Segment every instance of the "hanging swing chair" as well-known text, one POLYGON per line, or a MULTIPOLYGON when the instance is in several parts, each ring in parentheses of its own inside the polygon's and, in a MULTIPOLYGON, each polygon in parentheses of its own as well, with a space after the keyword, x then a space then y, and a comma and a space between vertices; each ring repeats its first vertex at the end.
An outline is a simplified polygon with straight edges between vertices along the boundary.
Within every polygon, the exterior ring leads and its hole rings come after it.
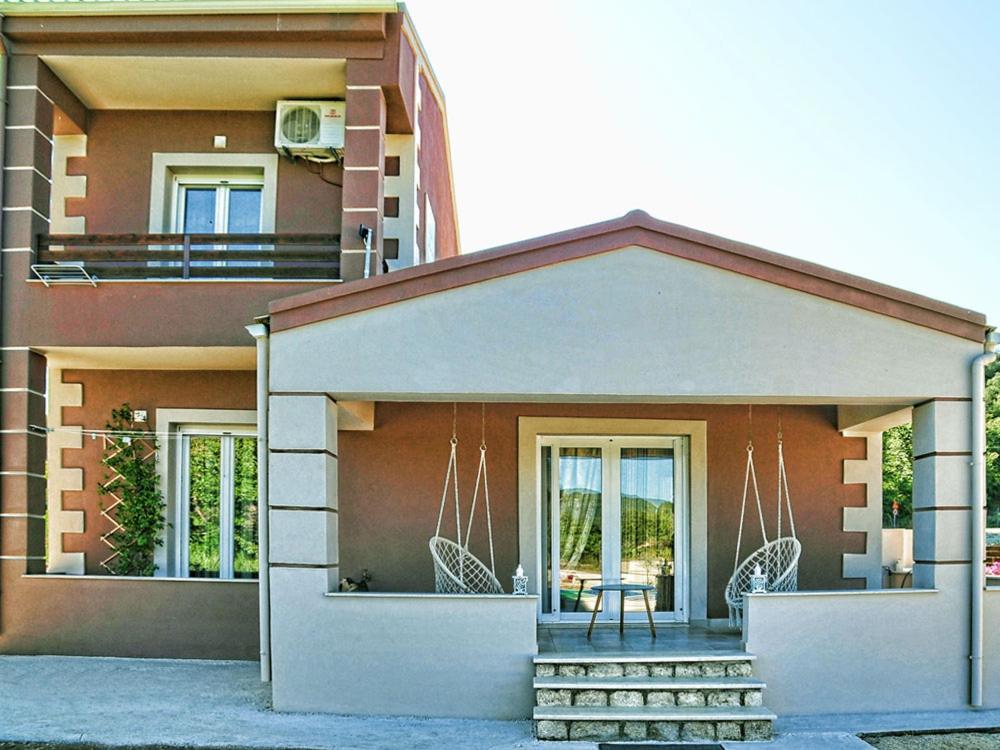
POLYGON ((457 461, 457 404, 453 408, 453 430, 450 442, 450 452, 435 534, 428 543, 434 564, 436 592, 452 594, 503 594, 503 590, 495 574, 495 563, 486 456, 485 423, 485 404, 482 413, 482 434, 478 472, 463 546, 457 461), (489 567, 471 553, 469 547, 472 528, 481 489, 484 498, 490 558, 489 567), (449 492, 454 496, 456 541, 441 536, 441 530, 449 492))
MULTIPOLYGON (((743 619, 744 595, 752 590, 753 577, 763 575, 764 592, 788 592, 797 590, 798 565, 801 554, 801 545, 796 535, 783 452, 782 432, 779 413, 778 444, 777 538, 768 540, 754 463, 752 435, 748 438, 746 469, 739 527, 733 573, 725 589, 725 596, 729 611, 729 618, 731 627, 741 627, 743 619), (759 521, 763 545, 741 562, 740 558, 747 502, 751 486, 754 495, 759 521), (782 536, 782 519, 783 505, 787 507, 790 536, 782 536)), ((752 411, 747 419, 752 426, 752 411)))

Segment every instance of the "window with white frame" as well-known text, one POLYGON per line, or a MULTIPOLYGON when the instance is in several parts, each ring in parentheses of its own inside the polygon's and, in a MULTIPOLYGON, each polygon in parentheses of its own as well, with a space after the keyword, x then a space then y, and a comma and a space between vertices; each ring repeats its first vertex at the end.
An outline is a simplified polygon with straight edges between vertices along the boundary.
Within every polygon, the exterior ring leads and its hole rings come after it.
POLYGON ((236 234, 257 233, 261 232, 264 182, 264 175, 228 175, 224 174, 190 175, 179 173, 174 177, 174 231, 179 233, 236 234))
POLYGON ((179 448, 176 464, 178 470, 173 528, 176 572, 181 577, 216 578, 256 578, 258 574, 258 537, 257 442, 255 432, 248 426, 221 427, 215 424, 201 425, 182 425, 178 428, 179 448))
MULTIPOLYGON (((264 182, 264 173, 238 171, 204 174, 178 172, 173 177, 173 232, 186 234, 257 234, 262 231, 264 182)), ((215 260, 211 261, 192 261, 191 266, 244 267, 267 265, 261 261, 215 260)), ((193 245, 193 249, 226 249, 230 250, 259 249, 259 244, 238 245, 227 243, 223 245, 193 245)))

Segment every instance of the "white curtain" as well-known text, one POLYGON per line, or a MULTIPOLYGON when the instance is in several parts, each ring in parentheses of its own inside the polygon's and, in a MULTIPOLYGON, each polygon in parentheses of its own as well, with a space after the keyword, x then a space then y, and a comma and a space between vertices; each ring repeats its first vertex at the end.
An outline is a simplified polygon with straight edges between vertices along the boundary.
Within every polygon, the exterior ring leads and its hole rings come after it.
POLYGON ((560 452, 560 513, 561 517, 560 546, 561 567, 572 569, 577 567, 586 548, 595 520, 600 517, 602 493, 602 461, 600 448, 562 448, 560 452))

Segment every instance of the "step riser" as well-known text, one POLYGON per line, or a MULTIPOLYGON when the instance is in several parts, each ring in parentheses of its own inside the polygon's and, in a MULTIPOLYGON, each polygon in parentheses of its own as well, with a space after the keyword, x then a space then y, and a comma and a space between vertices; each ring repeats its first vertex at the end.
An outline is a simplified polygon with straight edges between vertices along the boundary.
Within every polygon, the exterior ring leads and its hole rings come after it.
POLYGON ((703 740, 736 741, 758 741, 772 739, 772 726, 770 721, 673 722, 655 721, 595 721, 589 720, 571 721, 540 720, 535 722, 536 736, 541 740, 581 740, 598 741, 631 740, 692 741, 703 740))
POLYGON ((736 661, 722 662, 718 661, 679 663, 660 662, 592 663, 582 661, 578 663, 535 663, 535 673, 537 677, 639 677, 676 677, 680 678, 707 677, 749 677, 753 674, 751 661, 736 661))
POLYGON ((687 689, 677 691, 658 689, 629 690, 589 689, 553 689, 543 688, 536 690, 536 705, 540 707, 551 706, 583 706, 592 707, 601 706, 624 707, 652 706, 711 707, 733 707, 737 706, 758 707, 763 706, 762 689, 719 690, 710 688, 687 689))

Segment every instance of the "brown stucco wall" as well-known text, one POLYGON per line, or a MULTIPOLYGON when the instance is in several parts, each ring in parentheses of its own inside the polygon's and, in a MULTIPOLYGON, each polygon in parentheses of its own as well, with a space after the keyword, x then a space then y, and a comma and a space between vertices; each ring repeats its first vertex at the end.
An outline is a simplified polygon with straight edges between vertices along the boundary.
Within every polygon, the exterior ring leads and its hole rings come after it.
MULTIPOLYGON (((239 581, 120 579, 74 576, 24 577, 16 564, 3 564, 0 582, 4 605, 0 609, 0 653, 35 653, 180 658, 257 659, 259 651, 257 582, 239 581)), ((148 429, 156 430, 155 409, 160 408, 255 409, 255 372, 64 370, 63 381, 83 384, 83 406, 63 408, 63 424, 103 429, 112 409, 125 402, 149 412, 148 429)), ((104 477, 101 441, 84 438, 82 449, 63 450, 63 466, 83 468, 83 492, 64 492, 63 508, 84 511, 84 534, 64 534, 64 550, 85 552, 87 574, 105 573, 98 563, 109 553, 99 536, 109 528, 99 513, 101 500, 95 488, 104 477)))
MULTIPOLYGON (((419 115, 420 139, 418 158, 420 179, 418 199, 422 207, 425 195, 432 205, 436 226, 437 248, 437 259, 455 255, 459 252, 457 229, 455 222, 455 197, 452 191, 450 156, 446 136, 445 116, 435 97, 425 74, 421 74, 419 82, 422 102, 419 115)), ((425 221, 418 228, 418 236, 423 258, 425 235, 425 221)))
MULTIPOLYGON (((343 575, 357 576, 364 567, 371 571, 375 590, 426 591, 434 587, 427 541, 434 533, 451 433, 451 405, 445 404, 378 403, 373 432, 341 432, 339 437, 340 515, 340 558, 343 575)), ((517 421, 519 416, 571 416, 691 419, 707 421, 708 469, 709 617, 726 617, 723 590, 732 570, 746 454, 747 423, 745 406, 701 405, 570 405, 490 404, 487 409, 487 440, 498 576, 504 583, 517 564, 517 421)), ((845 580, 841 575, 843 552, 864 552, 864 534, 842 532, 842 507, 865 505, 864 486, 842 484, 842 461, 847 458, 864 458, 864 440, 841 437, 835 427, 835 410, 829 407, 782 407, 786 459, 798 533, 804 547, 798 580, 802 589, 844 589, 864 587, 862 580, 845 580)), ((773 527, 775 511, 777 407, 754 407, 755 457, 763 502, 773 527)), ((459 407, 460 479, 467 514, 478 460, 479 406, 469 404, 459 407)), ((472 547, 485 555, 485 524, 476 524, 472 547)), ((743 551, 760 542, 749 525, 743 551)))
MULTIPOLYGON (((156 430, 155 410, 162 408, 254 409, 256 396, 255 373, 239 371, 152 371, 64 370, 63 382, 83 384, 83 407, 63 407, 63 424, 91 429, 103 429, 110 416, 111 410, 126 402, 134 409, 148 410, 148 429, 156 430)), ((84 534, 64 534, 64 552, 85 552, 87 574, 104 573, 99 563, 108 553, 108 548, 100 540, 100 535, 109 530, 107 522, 100 514, 101 503, 107 501, 97 493, 97 485, 104 480, 106 471, 101 462, 103 451, 102 440, 84 439, 82 449, 63 450, 63 467, 83 469, 83 492, 64 492, 63 508, 67 510, 84 510, 84 534)))
MULTIPOLYGON (((144 233, 148 231, 152 161, 153 152, 274 154, 274 112, 140 111, 92 110, 88 122, 87 156, 70 159, 69 173, 87 176, 87 197, 68 201, 68 215, 86 216, 86 232, 91 233, 144 233), (228 139, 227 149, 213 149, 213 135, 225 135, 228 139)), ((339 233, 341 217, 341 188, 312 173, 304 162, 279 159, 276 217, 276 231, 286 233, 339 233)), ((323 172, 327 180, 342 183, 339 167, 329 167, 323 172)))
POLYGON ((0 566, 4 606, 0 610, 0 654, 57 654, 159 658, 258 659, 259 650, 258 587, 254 581, 158 580, 92 578, 76 576, 24 577, 14 564, 0 566))

